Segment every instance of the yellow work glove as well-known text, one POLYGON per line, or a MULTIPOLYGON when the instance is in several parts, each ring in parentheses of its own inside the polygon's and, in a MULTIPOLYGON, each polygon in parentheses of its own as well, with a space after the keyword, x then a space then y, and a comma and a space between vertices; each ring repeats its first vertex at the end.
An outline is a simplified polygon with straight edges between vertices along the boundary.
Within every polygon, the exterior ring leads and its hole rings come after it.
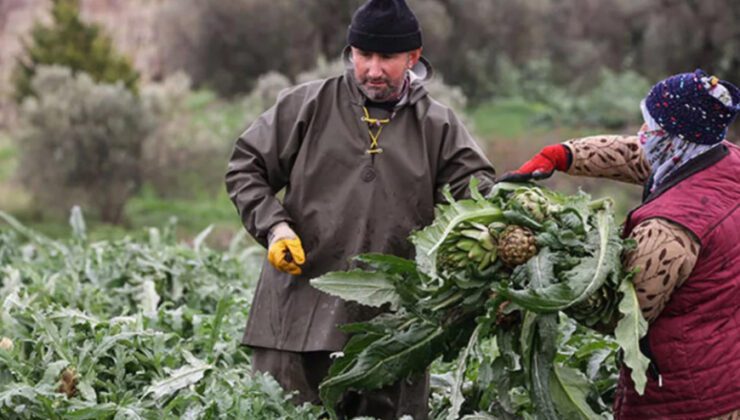
POLYGON ((300 267, 305 263, 305 254, 300 240, 290 227, 284 222, 280 222, 271 229, 271 237, 268 252, 268 259, 272 266, 281 271, 294 275, 299 275, 302 271, 300 267))

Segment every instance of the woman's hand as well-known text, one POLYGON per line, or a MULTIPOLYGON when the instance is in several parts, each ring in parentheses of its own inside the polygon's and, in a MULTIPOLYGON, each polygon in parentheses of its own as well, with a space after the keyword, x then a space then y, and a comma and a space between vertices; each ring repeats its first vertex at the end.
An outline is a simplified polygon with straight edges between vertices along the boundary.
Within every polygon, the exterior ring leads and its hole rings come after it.
POLYGON ((524 182, 549 178, 555 170, 562 171, 567 171, 572 160, 571 152, 564 144, 557 144, 544 147, 540 152, 515 171, 505 173, 502 177, 497 180, 500 182, 524 182))

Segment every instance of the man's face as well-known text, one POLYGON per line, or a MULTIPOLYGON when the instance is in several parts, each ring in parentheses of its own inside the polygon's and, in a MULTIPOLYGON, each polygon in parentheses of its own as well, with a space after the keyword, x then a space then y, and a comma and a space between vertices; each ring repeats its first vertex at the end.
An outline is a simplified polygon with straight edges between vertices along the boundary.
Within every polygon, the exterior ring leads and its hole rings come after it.
POLYGON ((421 54, 421 48, 410 52, 394 53, 390 54, 365 51, 352 47, 352 58, 355 77, 363 93, 371 100, 377 102, 383 102, 397 99, 402 89, 407 70, 413 67, 418 61, 421 54))

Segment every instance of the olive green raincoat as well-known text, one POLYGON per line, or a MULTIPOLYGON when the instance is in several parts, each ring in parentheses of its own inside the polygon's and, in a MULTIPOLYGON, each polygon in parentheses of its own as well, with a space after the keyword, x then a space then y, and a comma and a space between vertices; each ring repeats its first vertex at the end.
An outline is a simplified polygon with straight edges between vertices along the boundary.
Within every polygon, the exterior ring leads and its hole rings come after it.
POLYGON ((252 346, 296 352, 341 350, 348 337, 336 327, 346 323, 364 321, 377 314, 376 310, 330 296, 311 287, 309 280, 330 271, 353 268, 352 256, 375 251, 413 259, 413 245, 406 239, 410 233, 432 223, 435 204, 442 202, 441 188, 449 183, 454 196, 466 195, 470 177, 475 176, 482 181, 481 189, 491 186, 495 170, 454 112, 430 97, 423 84, 431 75, 431 66, 423 58, 412 70, 408 92, 391 113, 377 108, 370 111, 373 116, 390 117, 390 123, 384 126, 377 142, 383 153, 369 154, 370 140, 367 123, 363 121, 365 100, 349 68, 344 75, 300 85, 283 92, 274 106, 263 114, 237 139, 226 177, 227 189, 248 232, 264 245, 270 228, 279 221, 287 221, 301 238, 306 254, 302 275, 294 276, 277 271, 268 262, 264 263, 242 343, 252 346), (285 195, 282 203, 275 195, 285 187, 285 195))

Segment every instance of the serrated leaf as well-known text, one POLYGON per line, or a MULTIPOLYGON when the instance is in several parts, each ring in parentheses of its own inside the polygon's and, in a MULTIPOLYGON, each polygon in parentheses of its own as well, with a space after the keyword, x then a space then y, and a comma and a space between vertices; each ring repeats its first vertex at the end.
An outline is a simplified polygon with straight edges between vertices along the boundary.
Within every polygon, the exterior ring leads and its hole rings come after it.
POLYGON ((94 388, 92 386, 87 380, 81 380, 77 385, 77 389, 79 392, 81 397, 85 400, 90 402, 97 403, 97 395, 94 388))
POLYGON ((85 420, 90 420, 108 418, 116 413, 118 407, 113 403, 105 403, 103 404, 91 404, 87 407, 70 409, 65 411, 63 417, 64 419, 85 420))
POLYGON ((0 392, 0 408, 4 406, 11 408, 15 408, 12 400, 16 397, 21 397, 29 401, 33 401, 38 393, 35 388, 21 383, 19 383, 4 391, 0 392))
POLYGON ((208 347, 209 351, 213 351, 214 347, 219 339, 221 331, 223 325, 223 321, 227 313, 227 311, 231 306, 234 301, 226 297, 222 297, 218 302, 211 331, 208 347))
POLYGON ((613 354, 613 350, 605 348, 594 351, 588 361, 587 370, 587 375, 590 380, 595 380, 597 376, 599 371, 604 364, 605 360, 613 354))
POLYGON ((144 395, 151 395, 154 399, 158 399, 176 392, 183 388, 187 387, 200 381, 208 370, 212 369, 213 366, 202 361, 194 357, 194 356, 185 350, 184 355, 189 364, 173 371, 170 376, 162 380, 156 381, 149 386, 144 393, 144 395))
POLYGON ((36 243, 56 250, 64 254, 68 253, 68 249, 59 242, 52 240, 45 236, 25 226, 9 214, 1 210, 0 211, 0 219, 4 220, 9 225, 16 231, 30 240, 36 243))
POLYGON ((48 364, 45 370, 41 383, 54 384, 58 382, 60 374, 70 363, 66 360, 59 360, 48 364))
POLYGON ((161 299, 156 290, 156 286, 153 280, 147 277, 142 283, 140 287, 141 288, 138 296, 142 313, 147 316, 152 317, 156 316, 158 305, 161 299))
POLYGON ((619 306, 619 310, 622 315, 615 330, 615 336, 616 340, 623 352, 623 361, 629 368, 631 373, 631 377, 635 385, 635 389, 639 395, 643 395, 647 380, 646 372, 649 365, 649 359, 640 352, 639 342, 647 333, 647 321, 643 318, 636 292, 634 286, 630 280, 623 280, 619 287, 622 297, 619 306))
POLYGON ((438 325, 417 323, 411 325, 408 329, 386 336, 374 341, 361 352, 352 363, 348 363, 343 371, 334 375, 330 375, 320 384, 320 394, 322 401, 332 417, 336 419, 335 406, 344 392, 349 388, 369 390, 377 389, 389 384, 413 372, 419 372, 426 368, 442 351, 441 344, 447 331, 438 325))
POLYGON ((74 206, 71 211, 69 223, 73 231, 73 235, 78 238, 84 240, 86 237, 86 227, 83 215, 81 210, 79 206, 74 206))
POLYGON ((200 253, 202 245, 205 240, 210 234, 212 232, 214 225, 210 225, 202 231, 194 238, 193 243, 193 247, 196 253, 200 253))
POLYGON ((479 412, 477 413, 464 416, 461 420, 498 420, 497 418, 489 414, 483 412, 479 412))
POLYGON ((129 407, 123 407, 118 409, 115 415, 113 420, 140 420, 144 418, 135 410, 129 407))
POLYGON ((601 418, 593 410, 588 403, 587 399, 592 390, 588 379, 578 370, 562 366, 555 364, 551 379, 551 389, 552 397, 558 412, 563 418, 570 419, 584 419, 589 420, 601 418))
POLYGON ((415 262, 410 260, 392 255, 381 254, 377 253, 367 253, 355 257, 355 260, 367 264, 376 271, 377 271, 389 274, 410 275, 416 275, 418 274, 415 262))
POLYGON ((530 395, 538 414, 548 420, 560 420, 553 401, 550 386, 557 343, 557 314, 537 315, 531 346, 532 350, 530 358, 528 377, 530 382, 530 395))
POLYGON ((478 325, 473 332, 466 347, 459 357, 452 384, 452 393, 450 397, 451 408, 450 409, 447 416, 447 420, 455 420, 459 417, 459 413, 465 398, 462 392, 463 384, 465 380, 465 374, 467 366, 467 361, 473 350, 478 345, 479 339, 479 333, 481 329, 481 325, 478 325))
POLYGON ((310 281, 312 286, 328 294, 339 297, 345 300, 358 302, 364 305, 378 307, 389 303, 391 310, 397 310, 401 302, 401 297, 396 293, 394 284, 386 274, 378 272, 367 272, 359 270, 344 272, 331 272, 310 281))
POLYGON ((591 256, 582 258, 579 264, 562 275, 568 281, 552 284, 545 287, 532 287, 521 290, 514 290, 501 285, 498 291, 510 300, 527 309, 535 312, 548 313, 564 309, 585 299, 602 286, 613 272, 621 270, 621 242, 610 212, 605 210, 597 213, 596 218, 596 227, 588 235, 588 242, 591 256))
POLYGON ((536 289, 541 289, 550 285, 556 281, 554 270, 554 254, 547 248, 543 248, 537 255, 529 260, 526 264, 530 287, 536 289))

